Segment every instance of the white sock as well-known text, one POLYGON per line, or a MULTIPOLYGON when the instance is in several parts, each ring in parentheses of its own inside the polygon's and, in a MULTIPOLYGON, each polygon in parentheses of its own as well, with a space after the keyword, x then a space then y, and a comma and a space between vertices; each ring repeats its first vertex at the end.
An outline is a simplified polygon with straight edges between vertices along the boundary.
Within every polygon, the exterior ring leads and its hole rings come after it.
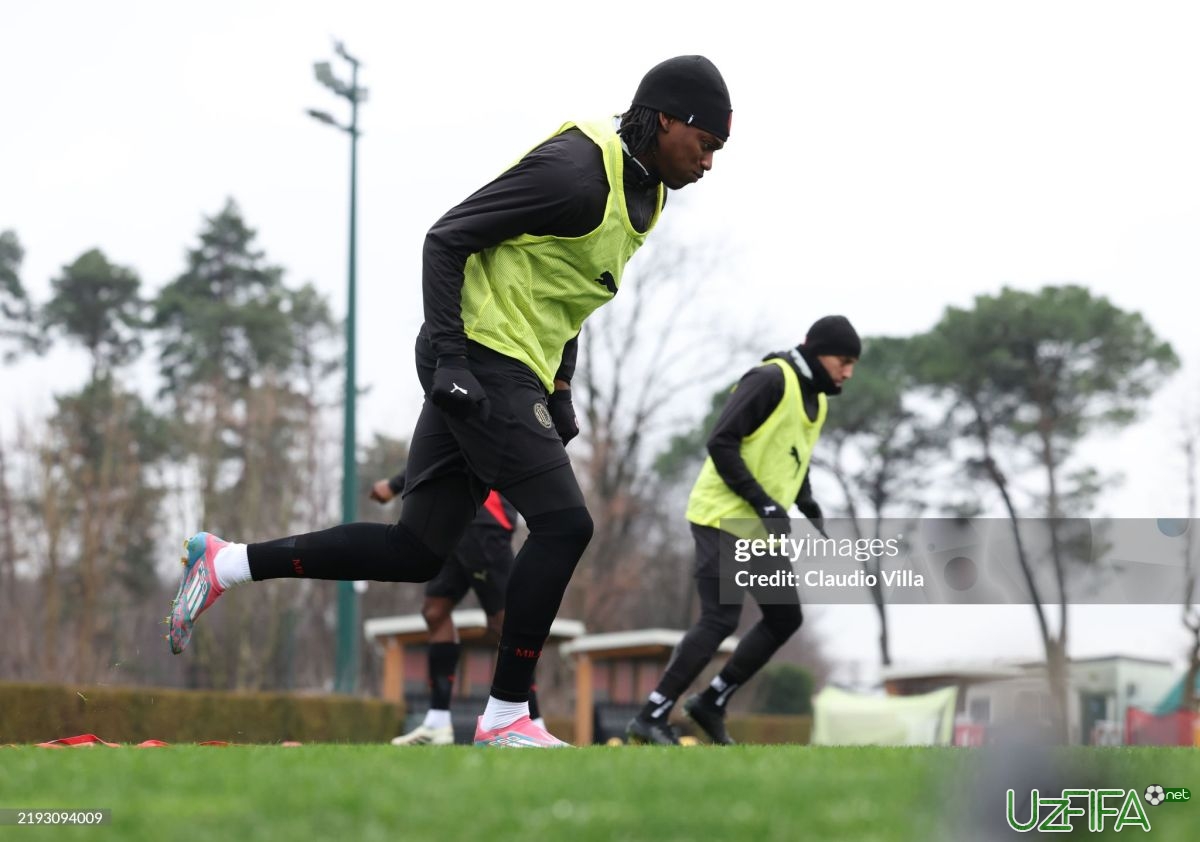
POLYGON ((534 724, 541 728, 545 729, 546 725, 543 717, 539 717, 532 720, 534 724))
POLYGON ((527 717, 529 713, 528 702, 505 702, 489 696, 483 716, 481 725, 484 730, 493 730, 509 726, 523 717, 527 717))
POLYGON ((231 543, 221 549, 217 554, 214 560, 215 573, 219 586, 223 589, 228 589, 252 580, 248 561, 247 544, 231 543))
POLYGON ((426 714, 422 725, 428 728, 444 728, 452 725, 450 711, 430 709, 426 714))

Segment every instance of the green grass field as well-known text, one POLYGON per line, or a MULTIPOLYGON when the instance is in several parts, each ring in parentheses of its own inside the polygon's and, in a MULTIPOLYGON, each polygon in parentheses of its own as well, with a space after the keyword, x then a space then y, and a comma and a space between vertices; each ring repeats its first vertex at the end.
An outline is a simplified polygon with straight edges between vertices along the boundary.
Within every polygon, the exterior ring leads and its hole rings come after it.
MULTIPOLYGON (((0 748, 0 808, 109 808, 113 818, 109 827, 0 827, 0 838, 162 840, 434 840, 501 839, 543 840, 686 839, 937 840, 989 838, 979 823, 1004 828, 1005 786, 1086 787, 1103 785, 1143 791, 1147 785, 1186 786, 1200 798, 1200 751, 1189 749, 1067 749, 1036 757, 1025 751, 998 757, 980 750, 798 747, 591 748, 553 751, 482 749, 469 747, 398 749, 389 746, 311 745, 292 748, 269 746, 62 749, 0 748)), ((1172 804, 1146 808, 1153 830, 1125 829, 1123 837, 1193 840, 1200 836, 1200 804, 1172 804)))

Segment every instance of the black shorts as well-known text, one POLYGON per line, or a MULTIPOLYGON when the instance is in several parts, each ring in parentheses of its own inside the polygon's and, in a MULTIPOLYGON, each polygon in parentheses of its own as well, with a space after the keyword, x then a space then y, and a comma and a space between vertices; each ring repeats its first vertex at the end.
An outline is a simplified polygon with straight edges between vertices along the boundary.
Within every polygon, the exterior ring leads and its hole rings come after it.
POLYGON ((426 396, 409 448, 405 496, 430 479, 452 473, 465 473, 479 483, 480 500, 487 489, 502 490, 517 482, 570 462, 551 419, 547 404, 547 392, 539 379, 525 364, 473 342, 468 342, 468 366, 483 388, 491 405, 487 421, 478 418, 458 419, 446 415, 428 399, 437 362, 424 329, 416 342, 417 372, 426 396))
POLYGON ((507 585, 513 564, 512 533, 500 527, 484 526, 472 526, 464 534, 451 557, 447 559, 440 572, 425 585, 425 596, 451 599, 456 604, 464 598, 469 590, 473 590, 482 609, 490 616, 504 609, 507 585))
POLYGON ((769 556, 754 560, 743 566, 733 563, 738 537, 720 529, 689 523, 696 549, 694 572, 695 578, 719 582, 719 602, 724 605, 741 605, 747 592, 761 605, 799 605, 799 594, 793 586, 742 586, 737 583, 735 574, 741 568, 756 574, 770 574, 777 571, 787 573, 793 568, 786 559, 769 556))
POLYGON ((720 558, 723 551, 727 557, 732 557, 735 536, 716 528, 697 525, 689 522, 690 529, 695 543, 694 576, 698 578, 717 579, 721 578, 720 558))

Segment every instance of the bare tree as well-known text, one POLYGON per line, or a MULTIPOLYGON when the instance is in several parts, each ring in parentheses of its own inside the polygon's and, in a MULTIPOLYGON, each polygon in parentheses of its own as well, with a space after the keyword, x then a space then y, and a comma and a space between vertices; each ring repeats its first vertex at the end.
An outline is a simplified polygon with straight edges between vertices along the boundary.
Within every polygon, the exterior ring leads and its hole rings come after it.
POLYGON ((707 306, 701 279, 717 275, 721 254, 715 246, 699 247, 672 238, 668 231, 642 250, 630 268, 615 300, 589 320, 581 334, 579 365, 574 383, 581 417, 580 451, 581 480, 595 524, 594 536, 569 593, 570 609, 599 629, 618 621, 625 626, 632 620, 626 608, 642 600, 649 579, 662 588, 654 599, 660 617, 678 599, 686 599, 685 590, 673 595, 670 584, 688 580, 679 568, 688 554, 672 554, 668 548, 678 545, 678 533, 660 526, 681 517, 662 508, 657 476, 649 464, 656 443, 663 443, 676 422, 673 416, 711 388, 715 374, 726 366, 735 343, 723 341, 712 325, 717 314, 707 306))

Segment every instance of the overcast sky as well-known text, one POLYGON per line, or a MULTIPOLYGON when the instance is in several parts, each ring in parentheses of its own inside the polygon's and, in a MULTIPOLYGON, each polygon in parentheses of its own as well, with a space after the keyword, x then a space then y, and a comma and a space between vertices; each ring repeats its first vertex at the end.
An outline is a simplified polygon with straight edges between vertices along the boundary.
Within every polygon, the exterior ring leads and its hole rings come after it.
MULTIPOLYGON (((345 305, 348 139, 304 115, 313 106, 347 117, 345 103, 314 82, 311 63, 327 59, 344 72, 331 47, 335 35, 364 62, 361 81, 371 92, 360 119, 359 384, 370 389, 360 408, 360 440, 377 430, 407 436, 420 403, 410 349, 420 321, 420 240, 432 221, 565 121, 622 111, 646 68, 671 55, 702 52, 721 67, 735 107, 731 139, 702 183, 674 195, 669 211, 677 236, 728 242, 727 276, 707 286, 732 324, 770 348, 796 342, 816 316, 843 311, 866 334, 908 334, 931 327, 945 307, 1009 285, 1032 290, 1048 283, 1078 282, 1143 315, 1184 357, 1184 370, 1159 392, 1138 428, 1089 446, 1088 455, 1128 480, 1105 499, 1105 512, 1134 518, 1184 514, 1177 439, 1178 418, 1195 403, 1200 351, 1193 291, 1200 274, 1200 4, 1147 2, 542 3, 216 2, 205 4, 4 1, 0 38, 0 229, 15 228, 27 252, 22 279, 39 302, 59 268, 93 246, 140 272, 149 295, 183 270, 184 251, 228 196, 236 199, 271 260, 326 292, 341 315, 345 305)), ((943 621, 909 624, 929 634, 897 632, 897 654, 911 658, 1038 652, 1031 613, 1021 608, 1007 620, 956 619, 950 641, 943 621)), ((1116 609, 1074 637, 1080 655, 1116 649, 1175 658, 1181 644, 1175 612, 1116 609)), ((3 372, 5 407, 46 408, 51 390, 77 387, 85 370, 80 355, 63 352, 3 372)), ((823 620, 837 647, 870 661, 874 628, 866 621, 823 620)), ((728 373, 731 379, 756 358, 749 354, 728 373)), ((11 430, 13 413, 5 409, 0 430, 11 430)))

